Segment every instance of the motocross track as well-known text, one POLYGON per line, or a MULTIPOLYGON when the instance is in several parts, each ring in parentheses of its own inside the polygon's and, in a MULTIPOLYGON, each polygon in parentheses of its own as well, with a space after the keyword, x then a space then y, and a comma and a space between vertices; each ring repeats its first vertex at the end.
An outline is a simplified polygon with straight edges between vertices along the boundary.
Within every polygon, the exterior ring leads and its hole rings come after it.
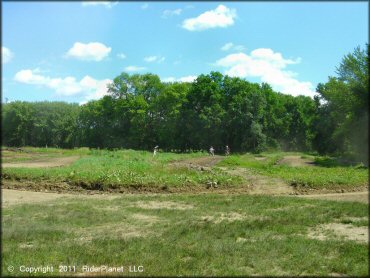
MULTIPOLYGON (((365 203, 369 203, 369 198, 368 191, 359 192, 339 193, 300 195, 296 195, 295 189, 282 180, 277 178, 266 177, 253 172, 252 170, 238 167, 233 169, 229 169, 225 167, 220 167, 220 169, 232 175, 236 175, 244 178, 250 186, 234 191, 230 192, 224 189, 212 189, 211 192, 224 194, 233 193, 241 193, 271 195, 292 195, 296 197, 333 200, 340 201, 352 201, 365 203)), ((39 202, 47 201, 63 197, 69 197, 80 196, 86 198, 92 197, 97 198, 107 198, 107 194, 88 195, 81 192, 75 191, 68 192, 68 190, 62 190, 58 193, 54 192, 37 192, 7 189, 2 189, 3 206, 7 206, 17 204, 39 202)), ((209 156, 173 162, 170 166, 175 167, 186 167, 196 169, 201 171, 205 171, 209 170, 219 162, 223 160, 224 156, 209 156)), ((74 156, 72 157, 54 158, 41 161, 31 161, 19 163, 4 163, 1 167, 57 167, 71 164, 80 157, 74 156)), ((286 163, 294 167, 301 166, 311 166, 308 161, 297 156, 290 156, 283 159, 278 163, 286 163)), ((13 188, 22 188, 20 184, 18 186, 4 187, 13 188)), ((120 196, 117 194, 106 192, 112 196, 120 196)), ((197 193, 202 193, 208 192, 203 190, 197 193)), ((50 185, 50 191, 53 191, 53 187, 50 185)), ((15 183, 23 183, 20 181, 15 183)), ((196 193, 191 191, 188 193, 196 193)))

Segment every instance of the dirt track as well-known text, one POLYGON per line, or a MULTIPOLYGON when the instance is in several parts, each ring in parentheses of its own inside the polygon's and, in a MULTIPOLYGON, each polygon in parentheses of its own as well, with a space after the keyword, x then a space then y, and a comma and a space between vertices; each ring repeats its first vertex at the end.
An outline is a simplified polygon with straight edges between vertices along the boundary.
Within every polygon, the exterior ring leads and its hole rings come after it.
POLYGON ((303 158, 300 156, 296 156, 292 155, 294 156, 286 156, 278 162, 278 164, 289 165, 287 166, 295 167, 314 166, 314 163, 312 159, 303 158))
MULTIPOLYGON (((122 195, 118 194, 99 194, 95 195, 77 194, 66 193, 42 192, 37 192, 18 190, 2 189, 2 207, 8 207, 14 205, 23 204, 27 204, 40 203, 50 201, 61 198, 90 198, 109 199, 116 198, 122 195)), ((369 203, 368 197, 370 192, 356 192, 354 193, 325 194, 307 195, 296 195, 291 197, 309 198, 312 199, 323 199, 339 201, 349 201, 365 203, 369 203)))
POLYGON ((69 165, 76 161, 81 157, 77 156, 71 156, 69 157, 48 158, 47 158, 40 160, 28 161, 24 162, 4 163, 3 162, 2 167, 7 168, 7 167, 18 168, 47 168, 64 166, 69 165))
POLYGON ((73 196, 72 194, 68 194, 48 193, 40 192, 24 191, 16 190, 2 189, 2 206, 5 207, 12 205, 27 203, 35 203, 54 200, 58 198, 59 198, 67 196, 73 196))
POLYGON ((240 176, 246 179, 251 186, 249 193, 251 194, 274 195, 286 195, 294 193, 294 189, 281 179, 268 177, 263 176, 256 173, 253 173, 250 169, 242 168, 229 169, 222 167, 221 169, 232 175, 240 176))
POLYGON ((92 198, 107 199, 111 199, 116 198, 120 196, 119 194, 97 194, 93 195, 81 194, 63 193, 47 192, 37 192, 22 190, 2 189, 2 207, 8 207, 13 205, 22 204, 27 204, 40 203, 49 201, 61 198, 92 198))

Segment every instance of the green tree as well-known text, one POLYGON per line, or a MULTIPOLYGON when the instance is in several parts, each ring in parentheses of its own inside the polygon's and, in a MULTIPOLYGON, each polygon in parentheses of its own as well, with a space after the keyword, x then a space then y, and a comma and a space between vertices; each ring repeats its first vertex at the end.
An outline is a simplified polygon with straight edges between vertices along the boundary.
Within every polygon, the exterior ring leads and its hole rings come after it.
POLYGON ((343 59, 337 70, 338 77, 330 77, 327 83, 318 85, 317 90, 319 94, 319 116, 317 121, 320 121, 323 115, 330 117, 330 120, 326 120, 328 125, 327 129, 333 131, 329 135, 324 125, 316 123, 316 126, 320 128, 317 130, 316 141, 317 148, 324 152, 333 152, 333 150, 323 148, 317 138, 324 137, 322 132, 326 132, 325 136, 330 136, 330 141, 335 144, 335 151, 344 155, 354 156, 354 158, 368 164, 368 130, 369 78, 368 73, 369 49, 367 44, 366 51, 360 48, 356 48, 353 53, 346 55, 343 59))

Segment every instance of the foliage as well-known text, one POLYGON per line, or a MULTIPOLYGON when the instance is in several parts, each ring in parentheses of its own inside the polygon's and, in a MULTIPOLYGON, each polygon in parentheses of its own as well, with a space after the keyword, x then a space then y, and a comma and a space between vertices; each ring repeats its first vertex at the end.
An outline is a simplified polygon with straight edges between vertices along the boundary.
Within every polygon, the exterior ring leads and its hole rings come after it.
POLYGON ((124 73, 117 77, 109 87, 110 94, 97 101, 91 101, 82 106, 57 102, 45 102, 37 103, 15 102, 4 105, 3 118, 3 144, 10 146, 21 146, 78 147, 85 146, 93 148, 126 148, 150 150, 156 145, 168 151, 206 150, 212 144, 217 151, 223 152, 226 144, 234 151, 247 151, 260 152, 267 148, 302 149, 310 149, 310 142, 312 135, 311 120, 313 113, 314 101, 307 97, 292 97, 275 92, 266 84, 259 85, 237 78, 232 78, 213 71, 209 75, 201 75, 192 83, 162 83, 158 76, 152 74, 130 75, 124 73))
POLYGON ((62 102, 37 102, 33 103, 17 101, 3 105, 2 119, 3 129, 3 144, 9 146, 31 146, 46 147, 44 146, 67 148, 72 148, 79 145, 77 133, 77 118, 80 108, 77 104, 69 104, 62 102))
POLYGON ((123 73, 116 77, 108 87, 109 95, 81 106, 58 102, 14 102, 3 105, 3 144, 10 146, 48 146, 69 148, 78 147, 103 148, 113 149, 118 148, 145 150, 152 150, 158 144, 162 150, 175 151, 207 150, 212 145, 217 152, 224 153, 226 144, 230 147, 232 152, 252 152, 256 153, 272 149, 295 151, 317 151, 321 154, 339 155, 368 164, 368 53, 358 47, 353 53, 345 56, 337 71, 339 77, 330 77, 328 82, 317 86, 318 95, 313 99, 309 97, 285 95, 274 91, 267 83, 257 84, 242 79, 225 76, 218 72, 199 75, 194 82, 172 83, 161 82, 159 76, 152 74, 131 74, 123 73))
POLYGON ((369 78, 368 71, 369 49, 367 44, 367 49, 356 48, 354 52, 345 56, 337 70, 338 77, 329 77, 329 81, 324 84, 319 84, 317 90, 320 96, 317 98, 318 108, 318 116, 315 123, 317 135, 314 141, 316 149, 323 154, 330 154, 341 153, 353 160, 360 161, 368 165, 368 140, 369 78))

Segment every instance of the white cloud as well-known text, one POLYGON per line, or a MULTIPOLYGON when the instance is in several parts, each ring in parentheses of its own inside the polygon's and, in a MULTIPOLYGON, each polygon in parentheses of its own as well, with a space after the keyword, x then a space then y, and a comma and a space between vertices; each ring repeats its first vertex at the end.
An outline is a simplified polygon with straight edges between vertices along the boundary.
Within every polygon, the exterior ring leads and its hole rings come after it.
POLYGON ((219 27, 224 28, 230 26, 234 24, 234 20, 236 17, 236 9, 230 9, 224 5, 220 5, 214 10, 207 11, 197 17, 193 18, 185 19, 182 24, 182 27, 190 31, 201 31, 212 28, 217 28, 219 27))
POLYGON ((232 49, 235 51, 242 51, 246 49, 245 46, 241 45, 234 45, 234 47, 232 49))
POLYGON ((182 9, 178 8, 180 9, 170 10, 164 10, 162 14, 162 18, 166 18, 174 16, 177 16, 181 14, 182 13, 182 9))
POLYGON ((146 3, 142 5, 141 4, 141 9, 146 10, 144 9, 148 9, 149 5, 150 4, 146 3))
POLYGON ((221 48, 222 51, 227 51, 231 50, 236 51, 241 51, 245 50, 245 47, 242 45, 235 45, 231 42, 227 43, 223 46, 221 48))
POLYGON ((255 77, 260 78, 262 82, 268 83, 276 90, 286 94, 290 94, 295 96, 300 95, 313 96, 315 93, 312 83, 299 81, 295 78, 297 74, 285 69, 288 65, 300 63, 301 59, 299 58, 294 60, 283 58, 282 54, 266 48, 261 48, 252 51, 249 55, 242 53, 231 54, 217 61, 216 65, 221 66, 226 68, 226 74, 230 76, 243 77, 241 78, 250 77, 255 77))
POLYGON ((193 82, 197 77, 198 76, 193 76, 192 75, 188 76, 182 77, 178 79, 180 82, 193 82))
POLYGON ((158 56, 149 56, 147 57, 146 58, 145 56, 144 61, 148 62, 152 62, 156 61, 157 57, 158 56))
POLYGON ((144 61, 149 62, 155 62, 162 63, 165 59, 165 57, 159 56, 147 56, 149 57, 145 57, 144 60, 144 61))
POLYGON ((74 77, 69 76, 64 78, 53 78, 39 74, 40 70, 36 69, 32 70, 28 69, 26 70, 22 70, 16 73, 14 80, 21 83, 42 86, 46 87, 55 91, 58 95, 63 96, 76 96, 74 95, 84 96, 85 100, 97 99, 108 94, 107 85, 113 81, 109 79, 97 80, 87 75, 79 81, 74 77))
POLYGON ((104 59, 104 58, 108 56, 112 49, 101 43, 97 42, 93 42, 85 44, 84 43, 76 42, 71 49, 70 48, 66 55, 68 57, 72 57, 80 60, 89 61, 100 61, 104 59))
POLYGON ((83 1, 82 4, 82 6, 96 6, 100 5, 101 6, 105 6, 107 8, 111 8, 117 4, 119 2, 115 1, 83 1))
POLYGON ((17 72, 14 78, 16 82, 17 81, 23 83, 29 84, 42 85, 47 83, 47 78, 41 75, 35 74, 33 73, 36 72, 37 72, 37 70, 31 71, 33 70, 22 70, 18 72, 17 72))
POLYGON ((161 81, 164 82, 175 82, 176 80, 176 78, 174 77, 168 77, 164 78, 161 78, 161 81))
POLYGON ((117 57, 121 59, 124 59, 128 56, 124 55, 126 54, 121 53, 117 54, 117 57))
POLYGON ((173 77, 161 78, 162 82, 193 82, 197 77, 198 76, 188 75, 190 76, 186 76, 178 78, 173 77))
POLYGON ((146 67, 134 66, 127 66, 125 69, 125 71, 131 72, 135 72, 142 71, 146 69, 146 67))
POLYGON ((223 51, 225 51, 229 50, 233 47, 233 43, 229 42, 231 43, 227 43, 220 49, 223 51))
POLYGON ((108 79, 106 79, 96 82, 96 86, 85 96, 85 101, 81 102, 80 104, 86 103, 87 101, 100 99, 101 98, 108 94, 108 85, 112 83, 112 80, 108 79))
POLYGON ((13 52, 9 49, 5 47, 2 47, 2 63, 4 64, 10 62, 14 56, 13 52))

